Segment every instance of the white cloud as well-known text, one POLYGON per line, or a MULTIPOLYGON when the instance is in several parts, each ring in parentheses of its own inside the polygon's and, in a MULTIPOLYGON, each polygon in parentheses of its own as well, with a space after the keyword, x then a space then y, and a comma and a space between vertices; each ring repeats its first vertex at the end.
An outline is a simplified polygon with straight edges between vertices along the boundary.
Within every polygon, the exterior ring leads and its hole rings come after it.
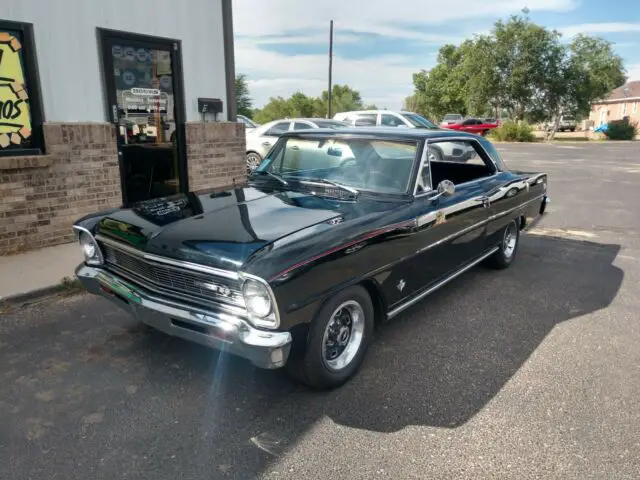
POLYGON ((640 63, 636 64, 632 64, 626 67, 627 71, 627 76, 629 81, 640 81, 640 63))
POLYGON ((636 32, 640 32, 640 23, 609 22, 610 23, 588 23, 563 27, 556 29, 566 36, 571 37, 581 33, 584 34, 619 33, 636 32))
POLYGON ((328 53, 287 55, 259 48, 261 44, 311 44, 322 45, 328 43, 329 20, 334 20, 336 49, 334 60, 333 83, 348 84, 360 91, 365 102, 392 109, 400 108, 404 97, 412 93, 412 74, 435 63, 434 48, 445 43, 457 43, 467 36, 460 33, 460 21, 477 19, 494 20, 528 7, 532 11, 568 11, 576 7, 579 0, 464 0, 446 3, 436 0, 328 0, 316 3, 305 0, 234 0, 234 19, 236 71, 247 75, 251 94, 256 107, 263 106, 271 96, 288 96, 296 91, 318 96, 327 84, 328 53), (347 59, 339 54, 356 42, 363 41, 363 37, 354 32, 418 41, 425 43, 425 53, 420 55, 399 54, 395 55, 382 55, 365 59, 347 59), (411 24, 412 28, 402 26, 411 24))
POLYGON ((420 23, 426 26, 464 19, 484 17, 502 17, 510 13, 517 12, 526 7, 533 11, 567 11, 576 7, 578 0, 537 0, 533 6, 531 0, 470 0, 446 3, 439 0, 395 0, 391 3, 387 0, 325 0, 320 4, 302 0, 235 0, 234 5, 234 25, 235 33, 241 35, 270 35, 328 27, 329 21, 334 19, 336 29, 352 30, 413 39, 429 38, 430 34, 427 29, 423 32, 402 28, 396 25, 411 23, 420 23))
MULTIPOLYGON (((316 96, 327 87, 328 55, 300 55, 290 56, 274 52, 261 50, 257 46, 245 41, 239 41, 236 46, 236 71, 247 74, 250 92, 256 106, 262 106, 273 96, 287 96, 297 91, 316 96)), ((432 62, 423 64, 406 64, 406 58, 402 56, 383 55, 370 59, 349 59, 336 55, 333 61, 333 84, 347 84, 359 90, 366 103, 374 103, 380 107, 400 108, 404 97, 412 92, 412 73, 431 66, 435 57, 424 55, 425 60, 432 62)))

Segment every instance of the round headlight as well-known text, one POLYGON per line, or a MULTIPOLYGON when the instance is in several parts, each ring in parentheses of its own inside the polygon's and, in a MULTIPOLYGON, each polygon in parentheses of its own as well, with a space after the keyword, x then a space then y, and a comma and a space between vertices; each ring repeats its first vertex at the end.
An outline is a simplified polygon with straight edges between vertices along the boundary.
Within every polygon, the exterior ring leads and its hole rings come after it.
POLYGON ((83 251, 86 261, 94 263, 100 261, 98 247, 92 237, 87 233, 84 232, 80 234, 79 241, 83 251))
POLYGON ((247 309, 249 313, 258 317, 266 317, 272 312, 272 302, 267 288, 261 283, 257 281, 249 279, 244 282, 243 287, 243 295, 247 309))

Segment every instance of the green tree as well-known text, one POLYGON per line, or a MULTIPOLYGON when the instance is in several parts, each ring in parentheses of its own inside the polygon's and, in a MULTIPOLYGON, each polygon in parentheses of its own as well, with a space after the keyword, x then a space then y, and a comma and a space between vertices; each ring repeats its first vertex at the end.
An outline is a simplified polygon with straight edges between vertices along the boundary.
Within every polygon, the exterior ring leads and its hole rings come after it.
POLYGON ((252 108, 252 100, 250 97, 246 76, 247 75, 241 74, 237 75, 235 80, 236 106, 237 114, 243 115, 251 118, 253 113, 252 108))
POLYGON ((286 98, 280 97, 271 97, 268 103, 261 109, 256 110, 254 113, 254 120, 259 123, 263 124, 277 119, 290 117, 291 111, 291 106, 286 98))
POLYGON ((554 118, 558 121, 563 113, 587 115, 592 102, 625 82, 622 59, 614 53, 610 43, 599 38, 579 35, 568 45, 561 43, 559 33, 533 23, 528 17, 512 16, 506 21, 497 21, 490 34, 477 36, 464 42, 460 46, 444 45, 439 51, 436 65, 429 71, 423 70, 413 75, 414 94, 406 99, 416 111, 432 118, 440 118, 447 113, 482 115, 493 114, 497 116, 504 112, 513 119, 534 122, 554 118))
MULTIPOLYGON (((269 102, 261 109, 257 109, 253 111, 253 119, 260 123, 265 123, 282 118, 318 117, 323 118, 327 116, 328 108, 328 95, 327 91, 323 91, 320 97, 314 97, 308 96, 300 92, 296 92, 290 98, 278 97, 272 97, 269 102)), ((332 89, 332 112, 336 113, 344 111, 357 110, 363 109, 363 103, 360 93, 347 85, 334 85, 332 89)), ((366 108, 375 109, 375 104, 366 108)))
POLYGON ((413 74, 415 102, 421 109, 420 113, 434 119, 441 119, 446 113, 459 113, 463 115, 467 113, 467 107, 465 99, 465 73, 462 67, 462 52, 467 46, 457 47, 453 45, 444 45, 439 51, 437 59, 437 65, 429 71, 422 70, 413 74))
MULTIPOLYGON (((363 110, 363 103, 360 92, 346 85, 332 85, 332 115, 338 113, 348 111, 359 110, 363 110)), ((321 115, 323 117, 327 115, 328 111, 328 91, 324 90, 321 95, 320 101, 321 100, 324 110, 321 115)))

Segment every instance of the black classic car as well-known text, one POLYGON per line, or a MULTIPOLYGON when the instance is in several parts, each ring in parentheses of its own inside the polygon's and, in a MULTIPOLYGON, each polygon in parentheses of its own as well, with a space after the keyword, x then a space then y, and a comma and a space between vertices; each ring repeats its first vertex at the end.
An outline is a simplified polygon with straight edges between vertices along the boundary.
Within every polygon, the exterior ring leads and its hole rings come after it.
POLYGON ((75 273, 90 292, 107 297, 151 326, 170 334, 236 354, 263 368, 287 367, 294 376, 315 388, 338 387, 357 371, 365 356, 375 324, 395 316, 481 261, 497 269, 509 267, 517 253, 520 231, 544 211, 547 201, 547 174, 510 171, 490 142, 480 136, 445 130, 359 129, 294 131, 282 136, 244 186, 221 192, 190 193, 141 202, 130 208, 103 212, 83 218, 74 225, 86 258, 75 273))

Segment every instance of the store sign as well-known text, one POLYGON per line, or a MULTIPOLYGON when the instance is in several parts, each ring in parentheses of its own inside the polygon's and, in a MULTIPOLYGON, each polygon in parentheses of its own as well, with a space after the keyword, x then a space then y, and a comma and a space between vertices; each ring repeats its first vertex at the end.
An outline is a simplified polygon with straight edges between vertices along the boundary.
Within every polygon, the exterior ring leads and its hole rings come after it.
POLYGON ((132 88, 130 91, 132 95, 143 96, 159 96, 161 95, 161 91, 157 89, 145 88, 132 88))
POLYGON ((28 95, 25 89, 25 76, 20 55, 22 46, 16 37, 7 32, 0 32, 0 149, 6 148, 11 145, 20 145, 23 141, 31 136, 31 122, 28 95))

